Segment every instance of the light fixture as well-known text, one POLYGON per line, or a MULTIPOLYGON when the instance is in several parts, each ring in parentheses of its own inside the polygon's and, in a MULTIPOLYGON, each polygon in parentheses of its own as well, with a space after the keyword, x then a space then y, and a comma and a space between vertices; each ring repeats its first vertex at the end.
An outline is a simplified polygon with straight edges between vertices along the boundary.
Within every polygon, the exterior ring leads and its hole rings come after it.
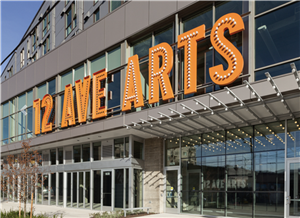
POLYGON ((296 82, 297 82, 298 88, 300 91, 300 78, 298 73, 297 70, 295 63, 291 63, 290 65, 292 69, 292 73, 294 74, 296 82))
POLYGON ((227 94, 230 94, 234 99, 234 100, 239 102, 240 106, 244 106, 245 104, 240 98, 227 87, 224 88, 227 90, 227 94))
POLYGON ((248 81, 244 80, 245 81, 243 81, 245 85, 246 83, 246 88, 248 88, 250 90, 253 95, 255 95, 259 102, 260 100, 262 103, 263 100, 260 96, 254 89, 250 84, 248 81))
POLYGON ((162 125, 162 121, 157 118, 156 118, 152 116, 148 115, 149 118, 150 116, 151 121, 154 120, 158 121, 160 125, 161 123, 162 125))
POLYGON ((207 106, 203 103, 196 99, 193 100, 196 102, 196 105, 201 105, 205 111, 206 109, 210 110, 212 115, 214 114, 214 112, 211 108, 207 106))
MULTIPOLYGON (((159 112, 158 113, 161 117, 165 117, 169 119, 169 121, 172 121, 172 118, 169 116, 163 113, 159 112)), ((172 113, 172 112, 171 111, 171 113, 172 113)))
POLYGON ((223 102, 220 101, 220 100, 210 93, 208 94, 212 97, 210 98, 214 100, 219 104, 217 105, 222 105, 225 109, 227 112, 228 108, 223 102))
POLYGON ((172 112, 178 114, 182 119, 182 117, 186 117, 186 116, 179 112, 171 108, 168 109, 171 111, 172 114, 172 112))
POLYGON ((199 115, 199 113, 191 108, 183 104, 179 104, 181 105, 183 109, 187 109, 192 113, 190 114, 194 114, 194 113, 199 115))

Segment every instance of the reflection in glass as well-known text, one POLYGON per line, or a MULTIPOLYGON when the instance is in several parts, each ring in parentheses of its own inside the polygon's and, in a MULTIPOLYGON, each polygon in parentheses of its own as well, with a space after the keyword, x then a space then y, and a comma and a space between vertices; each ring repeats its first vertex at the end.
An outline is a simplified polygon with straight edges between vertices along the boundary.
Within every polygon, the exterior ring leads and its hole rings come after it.
POLYGON ((223 131, 219 131, 217 132, 210 133, 204 134, 202 136, 202 156, 223 155, 225 154, 226 145, 225 142, 225 132, 223 131))
POLYGON ((300 2, 296 2, 289 5, 261 16, 255 19, 255 68, 258 68, 287 60, 300 56, 300 49, 294 49, 300 47, 300 40, 299 42, 300 34, 299 30, 300 22, 300 18, 297 11, 294 9, 300 6, 300 2), (285 20, 290 22, 285 22, 285 25, 281 25, 281 22, 285 20), (294 32, 294 34, 286 34, 289 32, 294 32))
POLYGON ((54 173, 50 175, 51 177, 51 188, 50 186, 51 198, 50 205, 56 205, 56 194, 57 190, 56 187, 57 189, 56 182, 56 173, 54 173))
POLYGON ((94 179, 93 177, 94 181, 93 190, 94 191, 93 196, 93 210, 100 210, 101 208, 101 171, 99 170, 95 170, 94 173, 94 179))
POLYGON ((124 170, 122 169, 116 169, 115 172, 115 208, 124 208, 124 201, 123 203, 124 195, 124 170))
POLYGON ((79 172, 79 197, 78 204, 78 208, 83 208, 83 203, 84 197, 83 199, 84 191, 84 177, 83 172, 79 172))
POLYGON ((294 216, 300 216, 300 162, 296 163, 290 163, 290 167, 289 176, 290 181, 289 184, 289 190, 290 202, 289 215, 294 216))
POLYGON ((236 13, 241 15, 243 12, 243 1, 224 1, 226 2, 221 2, 216 4, 216 21, 221 17, 229 13, 236 13))
POLYGON ((157 31, 159 32, 155 33, 154 37, 155 41, 155 45, 157 45, 164 42, 168 43, 169 45, 173 44, 173 26, 168 26, 170 27, 166 27, 161 31, 157 31))
POLYGON ((134 206, 132 207, 143 207, 143 171, 138 169, 134 169, 134 202, 134 206))
POLYGON ((78 208, 77 207, 77 196, 78 188, 77 181, 78 183, 77 176, 77 172, 73 172, 73 174, 72 172, 73 176, 72 191, 72 207, 78 208))
POLYGON ((299 118, 297 119, 288 121, 288 125, 287 134, 288 132, 287 139, 287 157, 290 158, 296 157, 300 157, 300 120, 299 118))
POLYGON ((67 207, 71 207, 71 173, 67 173, 67 201, 66 203, 67 207))
POLYGON ((263 152, 255 153, 254 159, 255 175, 256 191, 284 191, 284 150, 278 150, 280 151, 275 151, 263 152))
POLYGON ((43 205, 48 205, 49 193, 49 189, 48 182, 49 184, 48 175, 43 175, 43 181, 44 179, 43 188, 43 205))
POLYGON ((205 215, 220 216, 224 216, 225 210, 225 193, 223 192, 214 192, 212 193, 208 192, 204 192, 203 195, 203 214, 205 215))
POLYGON ((120 92, 121 88, 120 85, 121 73, 119 72, 117 72, 110 76, 113 76, 113 82, 108 83, 108 92, 112 92, 112 97, 109 101, 108 99, 107 107, 110 108, 115 107, 120 105, 120 92))
POLYGON ((203 9, 190 17, 184 18, 183 21, 183 32, 185 32, 195 28, 203 24, 204 24, 206 29, 212 28, 212 5, 211 5, 204 9, 203 9))
POLYGON ((248 127, 244 127, 236 129, 232 129, 227 131, 226 146, 227 148, 226 153, 228 154, 241 153, 248 152, 252 152, 253 150, 252 137, 253 139, 253 130, 252 126, 248 127))
POLYGON ((165 140, 165 166, 172 166, 179 165, 179 158, 180 152, 179 147, 180 139, 178 138, 173 138, 175 139, 165 140))
POLYGON ((132 55, 134 55, 136 54, 141 58, 148 55, 149 51, 149 48, 152 47, 152 40, 151 36, 148 36, 134 43, 133 44, 131 48, 132 48, 132 55))
POLYGON ((52 95, 56 93, 56 79, 54 79, 48 82, 48 94, 52 95))
POLYGON ((170 170, 166 172, 166 208, 178 208, 178 171, 176 170, 170 170))
POLYGON ((255 14, 259 14, 265 11, 269 10, 285 3, 289 1, 256 1, 255 4, 255 14))
POLYGON ((114 149, 115 159, 118 158, 123 158, 124 156, 124 138, 119 138, 121 139, 114 139, 114 149))
POLYGON ((268 192, 264 193, 255 193, 255 217, 284 217, 284 193, 268 192))
POLYGON ((252 217, 252 213, 253 197, 253 193, 251 192, 232 192, 234 193, 231 192, 227 193, 227 210, 228 216, 233 217, 253 218, 252 217))
POLYGON ((85 197, 84 195, 85 199, 85 207, 86 209, 90 209, 90 172, 85 172, 85 197))
POLYGON ((93 157, 94 161, 101 160, 101 142, 95 142, 97 143, 93 143, 93 157))
POLYGON ((204 179, 203 184, 203 189, 206 190, 225 190, 225 156, 212 156, 208 157, 203 157, 202 160, 202 167, 204 179))
POLYGON ((58 195, 59 193, 58 200, 58 204, 59 206, 63 206, 63 192, 64 186, 63 188, 64 181, 63 174, 62 172, 58 174, 59 178, 58 189, 58 195))
POLYGON ((237 190, 242 191, 252 191, 253 187, 253 182, 252 159, 252 155, 253 154, 250 153, 246 154, 226 155, 226 168, 228 176, 227 177, 227 189, 228 191, 232 190, 233 191, 237 190))

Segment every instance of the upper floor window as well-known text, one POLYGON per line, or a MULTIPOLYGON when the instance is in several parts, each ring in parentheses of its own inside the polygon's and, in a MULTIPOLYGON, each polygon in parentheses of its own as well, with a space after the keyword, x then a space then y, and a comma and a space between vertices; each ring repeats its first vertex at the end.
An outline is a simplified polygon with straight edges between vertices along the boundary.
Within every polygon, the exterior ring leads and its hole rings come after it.
POLYGON ((110 0, 110 11, 112 11, 119 7, 123 4, 129 0, 110 0))
POLYGON ((76 26, 76 6, 74 2, 69 8, 66 13, 66 38, 76 26))
POLYGON ((9 76, 10 78, 13 74, 13 66, 10 66, 12 67, 8 69, 9 76))
POLYGON ((25 52, 23 48, 20 54, 20 64, 21 68, 24 66, 25 62, 25 52))
POLYGON ((37 46, 37 29, 35 28, 32 34, 32 40, 31 38, 32 46, 32 51, 36 51, 35 50, 37 46))
POLYGON ((94 22, 97 22, 98 21, 100 17, 100 12, 98 8, 94 13, 94 22))
POLYGON ((43 38, 49 30, 50 28, 50 13, 44 18, 43 23, 43 38))
POLYGON ((45 41, 44 40, 43 47, 43 55, 45 55, 50 49, 50 39, 49 35, 45 41))

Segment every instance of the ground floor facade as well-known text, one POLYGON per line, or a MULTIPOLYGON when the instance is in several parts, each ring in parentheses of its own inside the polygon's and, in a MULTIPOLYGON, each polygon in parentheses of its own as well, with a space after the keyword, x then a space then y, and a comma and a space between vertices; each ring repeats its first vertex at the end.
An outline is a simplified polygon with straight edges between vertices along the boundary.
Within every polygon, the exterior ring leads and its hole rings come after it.
MULTIPOLYGON (((50 172, 44 175, 45 181, 41 187, 35 190, 34 204, 59 206, 67 208, 79 208, 92 210, 107 211, 130 208, 150 207, 153 212, 181 213, 217 216, 240 217, 299 217, 300 213, 300 132, 299 127, 300 119, 291 119, 224 130, 164 139, 160 138, 143 139, 133 135, 78 144, 41 150, 43 157, 43 167, 50 172)), ((17 202, 17 190, 10 190, 1 194, 2 200, 12 199, 17 202)))

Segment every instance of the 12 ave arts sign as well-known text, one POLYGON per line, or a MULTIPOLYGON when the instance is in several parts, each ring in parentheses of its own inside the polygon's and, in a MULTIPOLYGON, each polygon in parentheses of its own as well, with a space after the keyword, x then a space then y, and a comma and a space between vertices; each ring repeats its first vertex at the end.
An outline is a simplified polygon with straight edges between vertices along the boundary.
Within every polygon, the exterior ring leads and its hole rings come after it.
MULTIPOLYGON (((225 71, 222 65, 218 65, 210 68, 209 73, 211 78, 214 83, 222 86, 227 85, 233 82, 238 78, 242 71, 244 66, 244 61, 242 55, 234 45, 224 37, 224 33, 227 29, 231 35, 244 30, 244 24, 242 18, 237 13, 230 13, 223 16, 216 22, 212 28, 210 38, 211 43, 214 48, 228 63, 228 67, 225 71)), ((149 49, 149 105, 159 101, 159 91, 161 91, 162 100, 166 100, 174 98, 172 87, 169 79, 169 75, 173 67, 173 51, 170 45, 166 43, 162 43, 149 49)), ((197 83, 197 42, 205 38, 205 25, 202 25, 178 36, 177 46, 184 49, 184 94, 196 93, 197 83)), ((128 58, 128 61, 122 107, 123 112, 131 109, 132 103, 135 108, 144 106, 138 54, 128 58)), ((52 131, 52 124, 49 120, 53 106, 53 100, 51 95, 48 94, 43 97, 42 101, 39 99, 34 100, 33 105, 35 112, 35 134, 38 134, 52 131), (40 108, 46 108, 41 122, 40 108)), ((92 99, 92 120, 107 116, 107 110, 106 106, 101 106, 101 99, 106 98, 106 92, 105 88, 101 88, 101 82, 107 78, 107 71, 104 69, 93 74, 92 99)), ((77 80, 75 84, 76 102, 78 118, 79 123, 86 122, 91 77, 87 76, 82 80, 77 80)), ((62 128, 74 125, 76 124, 72 85, 70 84, 65 86, 61 125, 62 128)))

